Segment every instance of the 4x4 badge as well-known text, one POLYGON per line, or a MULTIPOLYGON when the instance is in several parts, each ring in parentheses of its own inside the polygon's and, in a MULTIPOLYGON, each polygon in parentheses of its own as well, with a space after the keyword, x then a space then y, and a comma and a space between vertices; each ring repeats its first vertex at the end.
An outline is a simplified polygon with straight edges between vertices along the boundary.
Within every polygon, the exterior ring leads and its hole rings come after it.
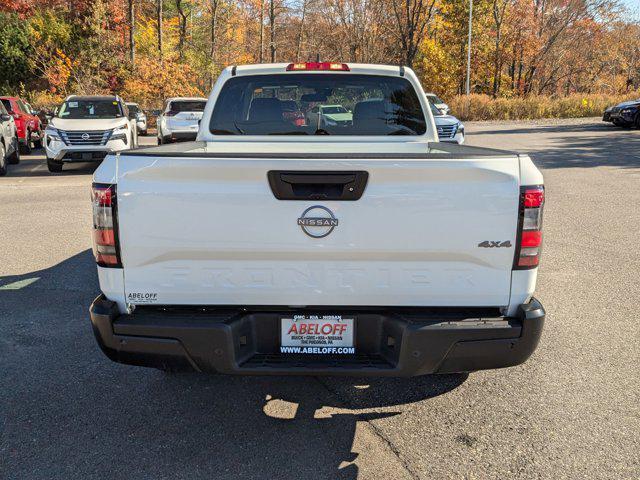
POLYGON ((508 239, 507 241, 484 241, 478 244, 478 247, 485 248, 509 248, 513 245, 511 243, 508 239))

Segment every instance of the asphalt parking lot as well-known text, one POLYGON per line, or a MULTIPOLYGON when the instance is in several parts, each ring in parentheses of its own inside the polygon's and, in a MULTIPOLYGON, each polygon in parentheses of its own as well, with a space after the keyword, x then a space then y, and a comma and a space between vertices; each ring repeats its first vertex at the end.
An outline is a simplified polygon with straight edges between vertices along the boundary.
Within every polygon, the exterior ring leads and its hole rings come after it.
POLYGON ((26 157, 0 181, 0 479, 379 479, 503 478, 640 479, 640 318, 637 300, 640 296, 640 130, 620 130, 593 119, 564 121, 468 124, 468 144, 529 152, 544 174, 547 190, 544 255, 536 293, 549 312, 541 344, 531 359, 521 367, 470 374, 401 379, 224 377, 193 374, 168 375, 158 371, 113 364, 97 348, 88 320, 88 306, 99 290, 91 251, 89 188, 93 166, 79 164, 53 176, 48 172, 42 154, 26 157))

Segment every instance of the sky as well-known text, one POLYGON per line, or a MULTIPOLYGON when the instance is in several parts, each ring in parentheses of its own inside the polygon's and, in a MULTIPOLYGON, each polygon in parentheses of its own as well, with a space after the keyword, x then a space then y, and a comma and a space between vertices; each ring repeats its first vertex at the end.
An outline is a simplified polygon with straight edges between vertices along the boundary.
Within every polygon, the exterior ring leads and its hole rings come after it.
POLYGON ((631 11, 634 15, 636 19, 640 19, 640 0, 622 0, 622 3, 626 5, 631 11))

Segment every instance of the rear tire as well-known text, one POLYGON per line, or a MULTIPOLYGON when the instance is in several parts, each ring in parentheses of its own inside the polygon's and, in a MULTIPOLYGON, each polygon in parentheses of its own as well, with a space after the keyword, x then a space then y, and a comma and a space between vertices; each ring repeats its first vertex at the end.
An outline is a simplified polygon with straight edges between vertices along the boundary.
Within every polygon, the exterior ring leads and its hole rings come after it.
POLYGON ((60 162, 47 158, 47 164, 48 170, 52 173, 58 173, 62 172, 63 166, 63 162, 60 162))
POLYGON ((18 164, 20 161, 20 150, 19 143, 17 137, 14 137, 13 144, 14 150, 12 154, 7 157, 7 163, 10 164, 18 164))
POLYGON ((41 149, 43 146, 42 136, 42 132, 40 130, 39 135, 39 139, 33 142, 34 148, 37 149, 41 149))
POLYGON ((26 135, 26 140, 25 144, 22 145, 22 153, 28 155, 32 153, 31 138, 31 132, 27 130, 26 135))
POLYGON ((0 143, 0 176, 2 176, 6 175, 7 171, 7 167, 6 166, 7 164, 6 151, 5 147, 3 143, 0 143))

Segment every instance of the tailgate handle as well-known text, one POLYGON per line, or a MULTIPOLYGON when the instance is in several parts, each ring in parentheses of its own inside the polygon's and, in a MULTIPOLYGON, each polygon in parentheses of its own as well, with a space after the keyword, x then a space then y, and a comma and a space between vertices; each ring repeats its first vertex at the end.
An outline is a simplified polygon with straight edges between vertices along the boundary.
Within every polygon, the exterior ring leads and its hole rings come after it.
POLYGON ((368 172, 364 171, 268 171, 268 178, 270 186, 275 197, 280 200, 337 200, 352 201, 357 200, 362 196, 368 180, 368 172))

